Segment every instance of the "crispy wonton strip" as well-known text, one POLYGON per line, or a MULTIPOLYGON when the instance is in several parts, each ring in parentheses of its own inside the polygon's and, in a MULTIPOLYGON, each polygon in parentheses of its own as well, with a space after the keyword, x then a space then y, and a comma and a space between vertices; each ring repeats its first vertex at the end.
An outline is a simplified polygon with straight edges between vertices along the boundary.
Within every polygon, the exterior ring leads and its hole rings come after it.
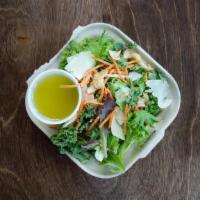
POLYGON ((131 64, 137 64, 139 62, 136 60, 132 60, 128 62, 129 66, 131 64))
POLYGON ((131 64, 130 66, 129 64, 127 68, 134 68, 135 66, 135 64, 131 64))

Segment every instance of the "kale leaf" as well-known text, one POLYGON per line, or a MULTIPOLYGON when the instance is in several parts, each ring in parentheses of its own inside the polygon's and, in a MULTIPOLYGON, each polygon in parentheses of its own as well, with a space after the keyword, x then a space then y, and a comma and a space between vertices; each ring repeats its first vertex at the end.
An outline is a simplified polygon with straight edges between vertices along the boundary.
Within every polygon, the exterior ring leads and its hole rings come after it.
POLYGON ((68 152, 70 153, 81 162, 82 162, 86 161, 90 159, 90 153, 82 149, 79 143, 78 138, 78 132, 76 128, 74 126, 70 125, 68 127, 64 128, 60 127, 57 134, 52 136, 51 139, 52 143, 58 147, 59 151, 61 154, 65 154, 68 152))
POLYGON ((81 133, 85 131, 86 131, 86 130, 92 122, 96 114, 96 111, 94 106, 89 105, 87 106, 86 106, 84 110, 82 112, 78 120, 78 122, 82 125, 79 128, 79 133, 81 133))

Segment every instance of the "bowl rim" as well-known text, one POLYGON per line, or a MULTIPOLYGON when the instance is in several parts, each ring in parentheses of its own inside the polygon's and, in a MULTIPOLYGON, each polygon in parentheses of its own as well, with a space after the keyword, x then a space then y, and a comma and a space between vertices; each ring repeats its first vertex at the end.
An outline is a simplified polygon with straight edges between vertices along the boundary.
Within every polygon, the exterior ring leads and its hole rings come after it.
MULTIPOLYGON (((109 174, 104 174, 95 172, 89 168, 84 164, 81 163, 69 153, 65 154, 84 171, 89 174, 95 177, 105 179, 113 178, 119 176, 123 174, 132 167, 135 162, 145 157, 151 152, 164 136, 166 128, 171 124, 177 115, 180 108, 181 98, 180 91, 177 83, 173 76, 163 67, 148 53, 141 47, 138 45, 137 47, 139 51, 145 55, 148 59, 152 61, 154 65, 164 73, 166 77, 172 81, 173 85, 174 85, 177 98, 177 106, 175 110, 173 110, 173 114, 166 124, 159 130, 157 130, 157 138, 146 146, 141 149, 141 150, 133 160, 127 165, 126 166, 125 170, 121 173, 109 174)), ((125 38, 128 41, 132 43, 135 41, 132 39, 122 31, 118 28, 110 24, 99 22, 95 22, 97 23, 91 23, 84 26, 79 26, 73 30, 73 31, 70 38, 58 52, 49 61, 49 62, 40 67, 42 68, 43 66, 45 71, 47 68, 50 68, 56 63, 60 56, 63 50, 69 43, 72 39, 76 39, 78 36, 82 31, 86 31, 87 29, 92 28, 95 30, 95 28, 102 28, 102 30, 105 28, 109 28, 111 31, 116 32, 120 35, 121 38, 125 38)), ((36 122, 38 121, 33 117, 29 111, 27 104, 26 103, 26 108, 29 116, 34 123, 43 131, 43 133, 50 137, 50 135, 47 128, 46 128, 41 124, 36 122)), ((31 81, 32 77, 32 75, 28 80, 27 82, 31 81)))

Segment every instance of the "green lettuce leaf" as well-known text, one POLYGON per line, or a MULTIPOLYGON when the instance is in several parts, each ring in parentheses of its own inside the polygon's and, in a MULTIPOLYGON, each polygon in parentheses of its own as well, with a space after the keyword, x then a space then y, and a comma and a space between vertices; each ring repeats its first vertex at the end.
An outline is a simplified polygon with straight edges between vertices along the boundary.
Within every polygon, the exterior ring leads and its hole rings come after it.
POLYGON ((67 63, 67 58, 82 51, 91 51, 91 53, 95 56, 99 57, 105 60, 109 61, 109 50, 114 50, 122 48, 122 44, 118 42, 116 42, 109 36, 104 31, 100 36, 96 37, 86 38, 80 42, 77 42, 73 40, 71 40, 67 46, 63 51, 61 57, 59 66, 61 69, 65 69, 64 68, 67 63))
POLYGON ((114 153, 115 155, 117 153, 120 145, 119 141, 119 137, 118 139, 115 135, 114 137, 111 133, 109 135, 108 133, 107 143, 108 149, 109 151, 114 153))
POLYGON ((124 83, 124 82, 117 78, 112 78, 110 82, 109 80, 108 86, 114 96, 115 96, 116 102, 123 111, 126 101, 126 97, 123 97, 123 94, 128 93, 129 93, 129 89, 128 84, 124 83))
POLYGON ((140 146, 144 144, 147 141, 151 134, 150 129, 150 128, 154 126, 157 121, 157 119, 151 114, 144 110, 139 110, 134 112, 133 112, 128 115, 127 126, 127 134, 124 143, 121 145, 118 153, 121 160, 125 159, 124 158, 124 155, 131 145, 134 143, 140 146))
POLYGON ((125 170, 124 164, 118 155, 113 153, 109 153, 107 159, 105 160, 101 163, 99 164, 102 166, 107 166, 109 167, 109 171, 113 173, 117 172, 121 172, 125 170))

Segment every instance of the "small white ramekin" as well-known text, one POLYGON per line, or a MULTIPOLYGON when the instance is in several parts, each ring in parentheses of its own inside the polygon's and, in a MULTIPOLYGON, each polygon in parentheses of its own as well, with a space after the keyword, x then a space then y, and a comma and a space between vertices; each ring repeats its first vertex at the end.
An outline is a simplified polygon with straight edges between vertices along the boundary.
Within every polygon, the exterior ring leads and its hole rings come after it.
POLYGON ((81 97, 82 95, 80 86, 78 83, 78 82, 75 77, 71 74, 63 70, 59 69, 50 69, 48 70, 43 72, 39 74, 35 77, 34 78, 28 88, 27 93, 27 101, 30 111, 34 116, 35 118, 44 123, 49 125, 53 125, 65 123, 71 120, 77 114, 81 101, 81 97), (36 107, 33 98, 33 96, 36 85, 37 87, 38 82, 44 78, 54 74, 63 75, 73 81, 73 83, 77 85, 78 92, 78 96, 79 96, 77 105, 73 112, 70 115, 63 119, 51 119, 46 117, 39 112, 36 107))

